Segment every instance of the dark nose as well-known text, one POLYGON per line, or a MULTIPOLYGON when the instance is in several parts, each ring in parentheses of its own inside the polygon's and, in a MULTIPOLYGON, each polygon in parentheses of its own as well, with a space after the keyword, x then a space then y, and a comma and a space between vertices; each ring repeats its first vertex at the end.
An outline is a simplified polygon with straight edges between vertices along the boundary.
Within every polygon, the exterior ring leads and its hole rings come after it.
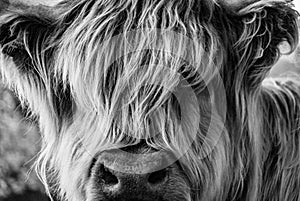
POLYGON ((167 168, 150 173, 142 174, 127 173, 116 171, 106 167, 102 164, 99 169, 100 179, 102 180, 103 190, 110 193, 119 193, 123 191, 135 193, 135 190, 143 192, 147 192, 156 191, 162 188, 162 186, 166 183, 168 172, 167 168))
POLYGON ((168 184, 168 179, 171 173, 168 163, 169 159, 167 154, 163 153, 137 154, 127 153, 120 150, 113 150, 111 151, 107 151, 101 154, 97 163, 94 175, 96 178, 97 184, 103 196, 109 199, 118 200, 159 200, 168 184))

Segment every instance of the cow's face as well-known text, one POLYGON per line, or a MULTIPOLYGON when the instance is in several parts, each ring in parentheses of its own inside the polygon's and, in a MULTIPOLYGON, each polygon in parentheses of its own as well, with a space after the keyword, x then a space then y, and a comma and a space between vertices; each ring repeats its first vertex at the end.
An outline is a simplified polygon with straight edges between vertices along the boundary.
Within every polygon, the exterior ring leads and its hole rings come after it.
POLYGON ((63 2, 51 9, 44 7, 12 7, 0 16, 1 76, 11 88, 16 91, 23 105, 27 105, 38 119, 44 140, 43 147, 38 163, 38 169, 49 191, 56 195, 68 200, 106 201, 123 200, 158 200, 162 201, 185 200, 220 200, 236 196, 235 191, 243 191, 237 187, 241 180, 240 175, 243 163, 242 146, 234 145, 248 140, 248 136, 242 137, 247 118, 245 100, 254 95, 271 66, 279 56, 278 45, 283 41, 287 41, 293 46, 297 40, 296 13, 285 1, 268 1, 246 2, 233 6, 227 2, 217 2, 212 0, 186 1, 121 1, 80 0, 63 2), (233 168, 238 168, 237 173, 233 173, 233 168))

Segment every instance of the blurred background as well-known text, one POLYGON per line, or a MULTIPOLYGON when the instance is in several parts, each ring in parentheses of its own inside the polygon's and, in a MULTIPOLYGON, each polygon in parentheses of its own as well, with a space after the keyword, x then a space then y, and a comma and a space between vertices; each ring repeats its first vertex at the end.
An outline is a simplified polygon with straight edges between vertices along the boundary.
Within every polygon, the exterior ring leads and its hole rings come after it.
MULTIPOLYGON (((32 169, 33 162, 39 150, 41 141, 37 125, 33 122, 27 119, 24 119, 21 111, 18 105, 18 101, 15 97, 13 93, 4 87, 0 79, 0 201, 46 201, 50 200, 45 195, 44 190, 35 173, 32 169)), ((285 55, 281 57, 277 63, 272 69, 269 76, 272 77, 276 77, 291 73, 296 73, 300 75, 300 45, 293 54, 287 56, 285 55)), ((21 1, 29 4, 41 4, 54 5, 61 0, 0 0, 0 11, 9 5, 9 1, 14 3, 21 1)), ((296 7, 300 12, 300 0, 295 0, 296 7)), ((283 52, 289 49, 284 43, 282 47, 283 52)))

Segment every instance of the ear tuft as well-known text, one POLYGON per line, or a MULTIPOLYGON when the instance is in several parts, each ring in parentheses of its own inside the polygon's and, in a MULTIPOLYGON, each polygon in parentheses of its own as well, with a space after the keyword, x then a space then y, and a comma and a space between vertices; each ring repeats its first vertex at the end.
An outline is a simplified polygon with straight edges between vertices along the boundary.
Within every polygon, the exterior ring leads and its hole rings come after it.
POLYGON ((250 83, 250 86, 260 84, 263 79, 264 79, 274 63, 277 61, 281 54, 279 46, 282 42, 287 42, 290 46, 290 54, 297 47, 298 41, 298 32, 297 19, 299 16, 298 12, 292 8, 292 4, 282 0, 262 0, 247 6, 238 12, 238 16, 242 22, 242 28, 237 28, 239 33, 239 38, 235 45, 239 59, 238 68, 242 68, 244 77, 246 77, 245 83, 250 83))
MULTIPOLYGON (((39 8, 34 9, 30 9, 29 13, 28 10, 20 10, 20 8, 11 8, 0 15, 0 44, 2 53, 13 58, 14 61, 18 67, 26 67, 26 64, 32 63, 34 58, 41 49, 51 29, 52 23, 50 19, 46 17, 48 15, 41 15, 40 11, 38 12, 33 12, 39 8)), ((24 7, 21 8, 24 9, 24 7)))

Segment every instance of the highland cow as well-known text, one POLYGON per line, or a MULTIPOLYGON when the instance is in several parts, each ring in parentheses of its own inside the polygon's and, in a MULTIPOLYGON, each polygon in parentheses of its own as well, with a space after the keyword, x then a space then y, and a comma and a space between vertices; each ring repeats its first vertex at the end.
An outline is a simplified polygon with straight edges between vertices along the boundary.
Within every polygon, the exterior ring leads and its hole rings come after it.
POLYGON ((62 2, 52 8, 40 6, 35 7, 11 6, 0 14, 0 43, 1 47, 0 74, 7 86, 15 92, 30 117, 38 122, 43 139, 42 149, 36 162, 36 168, 50 196, 58 200, 73 201, 127 201, 131 200, 148 201, 296 201, 300 199, 300 81, 296 76, 277 79, 266 78, 272 66, 282 54, 279 47, 284 42, 289 44, 292 53, 298 42, 297 14, 290 0, 248 0, 233 4, 225 0, 71 0, 62 2))

